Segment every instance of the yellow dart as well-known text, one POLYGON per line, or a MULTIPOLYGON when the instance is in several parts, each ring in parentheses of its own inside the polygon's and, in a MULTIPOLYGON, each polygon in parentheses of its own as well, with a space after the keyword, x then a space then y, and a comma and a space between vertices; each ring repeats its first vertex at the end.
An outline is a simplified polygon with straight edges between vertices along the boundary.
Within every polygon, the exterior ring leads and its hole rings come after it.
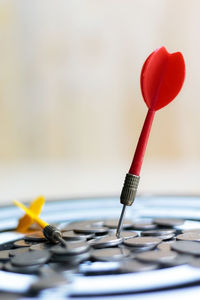
POLYGON ((45 227, 49 225, 48 223, 44 221, 39 217, 33 213, 30 209, 26 208, 25 205, 16 200, 14 200, 14 204, 26 212, 27 215, 31 218, 40 226, 44 229, 45 227))
POLYGON ((65 247, 66 245, 66 243, 62 236, 61 232, 56 227, 51 225, 44 221, 37 215, 35 214, 29 209, 17 200, 14 200, 14 204, 20 208, 33 220, 43 229, 43 233, 46 238, 50 241, 54 243, 61 242, 65 247))
MULTIPOLYGON (((18 223, 17 230, 17 231, 21 233, 26 233, 27 231, 30 227, 35 221, 30 215, 30 213, 29 214, 25 214, 22 218, 21 217, 18 223)), ((39 216, 40 214, 43 206, 45 202, 45 198, 42 196, 40 196, 33 200, 28 209, 29 209, 29 212, 31 212, 36 216, 40 217, 39 216)))

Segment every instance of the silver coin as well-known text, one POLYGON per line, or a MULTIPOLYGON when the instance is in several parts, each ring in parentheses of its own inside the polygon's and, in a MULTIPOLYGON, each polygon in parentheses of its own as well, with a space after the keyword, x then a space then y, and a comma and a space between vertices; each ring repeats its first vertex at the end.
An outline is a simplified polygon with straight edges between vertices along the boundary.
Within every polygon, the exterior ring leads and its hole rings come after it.
POLYGON ((171 249, 176 251, 182 253, 193 255, 200 256, 200 244, 199 242, 187 241, 176 241, 171 245, 171 249))
POLYGON ((108 235, 108 236, 98 239, 94 240, 91 244, 94 248, 103 248, 116 246, 122 243, 123 239, 124 238, 117 238, 116 235, 108 235))
POLYGON ((154 237, 135 237, 137 238, 127 239, 129 240, 124 240, 123 242, 126 246, 133 247, 141 247, 150 246, 154 246, 158 245, 161 241, 161 239, 154 237))
POLYGON ((40 243, 34 244, 30 246, 29 250, 34 250, 32 251, 37 250, 48 250, 52 247, 56 245, 54 244, 52 244, 47 242, 45 243, 40 243))
POLYGON ((90 259, 90 251, 86 251, 88 252, 85 252, 74 255, 67 254, 65 255, 54 254, 51 259, 51 262, 55 262, 60 263, 62 262, 66 264, 67 263, 74 266, 84 261, 86 261, 90 259))
POLYGON ((55 254, 56 255, 75 255, 80 253, 87 252, 90 248, 91 247, 87 244, 83 242, 68 242, 66 247, 60 246, 62 245, 57 245, 53 247, 50 249, 51 253, 55 254))
POLYGON ((154 245, 149 245, 147 246, 139 247, 135 247, 131 246, 131 247, 126 246, 126 248, 128 248, 134 256, 135 254, 149 251, 155 249, 156 246, 154 245))
POLYGON ((167 240, 169 240, 175 237, 175 234, 173 233, 158 235, 154 234, 154 233, 151 235, 150 233, 151 231, 143 231, 142 233, 141 231, 141 236, 155 236, 160 239, 164 241, 167 240), (147 232, 147 234, 145 233, 147 232))
POLYGON ((190 233, 186 233, 178 235, 176 237, 177 240, 188 241, 200 241, 200 233, 192 233, 188 232, 190 233))
POLYGON ((94 260, 101 261, 113 261, 123 259, 124 257, 129 255, 130 253, 128 249, 112 248, 108 248, 104 249, 101 249, 95 250, 91 252, 91 256, 94 260))
POLYGON ((153 223, 160 226, 171 227, 169 228, 177 226, 184 224, 184 220, 172 218, 157 218, 153 220, 153 223))
POLYGON ((170 234, 172 235, 164 235, 158 237, 163 241, 174 240, 175 240, 175 234, 170 234))
POLYGON ((24 238, 25 241, 30 242, 42 242, 47 241, 47 240, 44 235, 42 231, 36 231, 38 232, 34 232, 30 234, 27 234, 24 238))
POLYGON ((22 248, 18 248, 9 250, 9 255, 10 257, 14 257, 15 256, 29 251, 29 247, 20 247, 22 248))
POLYGON ((11 260, 12 265, 17 266, 30 266, 34 265, 43 264, 49 261, 51 254, 50 252, 46 250, 39 251, 35 250, 37 251, 31 251, 14 256, 11 260))
POLYGON ((158 265, 156 264, 152 264, 148 263, 148 264, 143 263, 136 260, 128 260, 120 262, 119 272, 120 271, 121 273, 125 273, 142 272, 147 271, 154 270, 158 268, 158 265))
POLYGON ((138 231, 143 230, 141 231, 146 230, 153 230, 157 228, 157 226, 150 221, 145 220, 143 221, 137 222, 133 222, 131 228, 135 230, 140 230, 138 231))
POLYGON ((74 231, 64 231, 66 232, 62 232, 62 238, 67 241, 85 241, 87 240, 86 236, 82 235, 77 235, 79 234, 74 233, 74 231))
POLYGON ((155 236, 158 238, 162 240, 163 241, 165 241, 173 239, 175 236, 175 234, 169 234, 170 235, 155 236))
POLYGON ((170 251, 164 251, 158 250, 156 251, 150 251, 138 254, 136 257, 136 259, 137 259, 144 262, 149 262, 160 263, 168 261, 176 258, 177 254, 176 252, 170 251))
MULTIPOLYGON (((83 233, 79 234, 81 233, 75 233, 84 237, 88 240, 90 240, 94 238, 95 237, 96 237, 95 233, 83 233)), ((104 234, 100 235, 103 236, 103 235, 104 234)))
POLYGON ((82 234, 86 233, 100 235, 108 233, 108 228, 104 227, 92 227, 88 225, 84 225, 86 226, 75 226, 73 230, 75 231, 73 232, 80 233, 84 233, 82 234))
POLYGON ((39 269, 41 265, 22 266, 17 266, 13 265, 9 262, 7 262, 3 267, 3 269, 9 272, 19 273, 26 274, 38 274, 39 270, 39 269))
POLYGON ((122 240, 128 240, 126 239, 134 238, 138 236, 138 233, 133 231, 124 230, 120 232, 120 237, 124 239, 122 240))
POLYGON ((141 236, 159 236, 172 235, 176 232, 175 231, 174 229, 158 229, 154 230, 150 230, 144 231, 141 232, 141 236))
POLYGON ((163 242, 158 245, 157 246, 158 249, 161 250, 170 251, 171 249, 171 245, 175 242, 173 241, 166 241, 168 242, 163 242))
MULTIPOLYGON (((103 225, 106 227, 113 229, 117 228, 119 220, 120 219, 109 219, 105 221, 103 225)), ((127 228, 132 226, 132 221, 130 220, 124 219, 126 220, 123 220, 122 228, 127 228)))
POLYGON ((73 231, 75 235, 79 236, 83 236, 82 237, 87 239, 85 240, 89 240, 95 237, 96 236, 95 233, 87 233, 83 232, 81 233, 77 233, 72 230, 66 230, 68 231, 63 230, 61 231, 63 235, 64 234, 67 232, 69 232, 73 231))

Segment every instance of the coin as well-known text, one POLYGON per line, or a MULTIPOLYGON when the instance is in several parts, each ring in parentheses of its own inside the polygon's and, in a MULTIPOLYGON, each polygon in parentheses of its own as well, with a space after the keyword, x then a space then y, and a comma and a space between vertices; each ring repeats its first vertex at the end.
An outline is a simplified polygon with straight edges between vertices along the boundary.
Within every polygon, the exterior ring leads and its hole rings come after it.
POLYGON ((170 227, 173 227, 178 226, 184 224, 184 220, 172 218, 155 218, 153 221, 153 223, 162 227, 163 226, 172 228, 170 227))
POLYGON ((29 234, 27 234, 24 238, 25 241, 32 242, 42 242, 47 240, 44 235, 42 231, 36 231, 36 232, 29 234))
POLYGON ((9 250, 9 257, 14 257, 15 256, 29 251, 29 247, 20 247, 22 248, 18 248, 9 250))
MULTIPOLYGON (((103 225, 106 227, 113 229, 117 228, 119 220, 120 219, 109 219, 105 221, 103 225)), ((132 226, 132 221, 130 220, 124 219, 126 220, 123 220, 122 228, 127 228, 132 226)))
POLYGON ((175 233, 175 230, 173 229, 155 229, 157 230, 152 230, 142 231, 141 234, 143 236, 157 236, 170 235, 175 233))
POLYGON ((168 261, 173 259, 176 258, 177 254, 176 252, 170 251, 154 250, 156 251, 150 251, 138 254, 136 257, 136 259, 137 259, 144 262, 151 262, 160 263, 168 261))
POLYGON ((48 242, 44 242, 46 243, 40 243, 34 244, 30 246, 30 250, 47 250, 56 245, 48 242))
POLYGON ((109 229, 105 227, 92 227, 88 225, 84 225, 86 226, 76 226, 73 228, 74 232, 79 233, 84 233, 88 234, 87 233, 91 234, 93 233, 97 235, 100 235, 108 233, 109 229))
POLYGON ((39 271, 39 269, 41 265, 22 266, 17 266, 13 265, 9 262, 7 262, 3 267, 3 269, 10 272, 26 274, 37 274, 39 271))
POLYGON ((188 241, 200 241, 200 233, 192 233, 188 232, 190 233, 186 233, 178 235, 176 237, 177 240, 188 241))
POLYGON ((108 235, 108 236, 98 239, 97 239, 92 242, 91 241, 91 246, 93 246, 95 248, 104 248, 109 247, 116 246, 122 243, 123 239, 124 238, 117 238, 116 235, 108 235))
POLYGON ((171 245, 171 249, 181 253, 192 254, 190 255, 195 255, 199 256, 200 254, 200 244, 199 242, 187 241, 176 241, 171 245))
POLYGON ((153 221, 148 221, 144 220, 146 221, 134 222, 133 221, 131 228, 135 230, 152 230, 157 228, 157 226, 156 225, 151 222, 153 221))
POLYGON ((67 241, 85 241, 87 240, 86 236, 83 235, 79 235, 77 234, 72 231, 64 231, 66 232, 62 232, 62 238, 67 241))
POLYGON ((35 251, 31 251, 14 256, 11 260, 12 265, 16 266, 20 266, 24 267, 25 266, 30 266, 34 265, 43 264, 50 260, 51 254, 49 251, 45 250, 37 251, 36 249, 35 251))
POLYGON ((125 273, 140 272, 154 270, 158 268, 158 265, 156 264, 146 264, 139 261, 133 260, 131 260, 121 261, 119 269, 120 273, 125 273))
POLYGON ((154 237, 135 237, 137 238, 127 239, 129 240, 124 240, 123 242, 126 246, 133 247, 141 247, 150 246, 154 246, 158 245, 161 241, 161 239, 154 237))
POLYGON ((125 230, 124 230, 120 232, 120 237, 124 239, 122 240, 128 240, 126 239, 134 238, 138 236, 138 233, 136 232, 125 230))
POLYGON ((161 239, 162 240, 167 240, 171 239, 175 236, 174 232, 176 231, 173 230, 154 230, 150 231, 145 231, 141 232, 141 236, 156 236, 156 237, 161 239))
POLYGON ((129 249, 112 248, 107 248, 105 249, 101 249, 95 250, 91 252, 91 256, 94 260, 101 261, 113 261, 117 260, 122 259, 125 257, 123 256, 127 256, 131 253, 127 250, 129 249))
POLYGON ((154 244, 152 245, 151 245, 140 247, 136 247, 130 246, 130 247, 126 245, 126 247, 130 250, 132 254, 135 254, 144 252, 152 250, 156 247, 155 246, 154 244))
POLYGON ((66 247, 60 246, 62 245, 57 245, 53 247, 50 249, 51 253, 58 255, 70 255, 77 254, 88 251, 90 248, 91 247, 87 244, 83 242, 68 242, 66 247))
POLYGON ((173 242, 174 244, 174 241, 166 241, 168 242, 163 242, 158 245, 157 246, 158 249, 160 250, 164 250, 168 251, 171 250, 171 246, 173 242))
POLYGON ((63 255, 57 254, 53 254, 52 258, 51 259, 52 262, 60 262, 67 263, 71 265, 76 265, 82 262, 90 259, 90 251, 85 252, 81 253, 70 255, 72 254, 61 254, 63 255))
MULTIPOLYGON (((175 234, 168 234, 170 235, 167 235, 155 236, 163 241, 169 240, 175 237, 175 234)), ((146 235, 141 235, 144 236, 146 235)))

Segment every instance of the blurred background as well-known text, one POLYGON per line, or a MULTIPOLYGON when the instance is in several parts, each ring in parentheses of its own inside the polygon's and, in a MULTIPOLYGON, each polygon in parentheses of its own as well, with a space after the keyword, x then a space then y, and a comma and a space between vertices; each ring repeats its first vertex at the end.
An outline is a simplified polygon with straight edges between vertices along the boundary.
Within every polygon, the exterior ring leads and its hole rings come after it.
POLYGON ((141 68, 147 56, 154 50, 163 45, 171 52, 182 51, 186 62, 186 78, 184 86, 174 102, 156 114, 142 170, 139 190, 140 194, 149 193, 162 194, 200 194, 200 188, 200 116, 200 87, 199 82, 200 56, 200 2, 196 0, 125 0, 59 0, 55 1, 47 0, 0 0, 0 7, 0 203, 9 203, 15 198, 22 200, 29 200, 43 193, 48 199, 64 197, 76 197, 96 195, 119 195, 125 175, 129 168, 147 110, 142 98, 139 83, 141 68))

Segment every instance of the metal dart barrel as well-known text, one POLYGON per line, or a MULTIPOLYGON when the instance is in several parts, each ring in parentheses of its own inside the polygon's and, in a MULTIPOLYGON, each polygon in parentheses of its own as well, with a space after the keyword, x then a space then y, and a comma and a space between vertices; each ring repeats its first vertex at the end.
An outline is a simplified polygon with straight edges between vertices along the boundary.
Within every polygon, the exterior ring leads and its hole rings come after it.
POLYGON ((123 220, 125 213, 126 206, 130 206, 133 204, 137 191, 137 190, 139 183, 140 176, 135 175, 128 173, 127 172, 125 179, 121 194, 120 199, 120 203, 124 205, 123 206, 119 220, 116 234, 118 238, 119 236, 120 238, 121 227, 122 229, 123 220))
POLYGON ((58 228, 54 226, 50 225, 48 225, 43 228, 43 233, 46 238, 50 241, 54 243, 59 242, 63 245, 66 246, 66 242, 65 241, 62 237, 62 235, 58 228))

